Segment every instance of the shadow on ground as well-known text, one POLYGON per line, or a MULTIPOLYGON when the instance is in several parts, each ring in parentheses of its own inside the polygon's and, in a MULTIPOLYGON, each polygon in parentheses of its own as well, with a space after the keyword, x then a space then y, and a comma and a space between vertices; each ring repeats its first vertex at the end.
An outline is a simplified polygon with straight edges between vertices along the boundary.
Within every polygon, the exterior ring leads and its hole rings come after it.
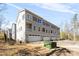
POLYGON ((68 55, 72 56, 72 52, 69 50, 65 48, 57 47, 56 49, 51 51, 51 52, 46 54, 46 56, 53 56, 51 55, 60 56, 70 56, 68 55))
POLYGON ((65 48, 62 48, 58 47, 56 48, 50 52, 49 52, 45 54, 40 54, 38 51, 38 50, 29 51, 28 49, 23 49, 18 51, 15 55, 20 56, 72 56, 72 52, 69 50, 65 48))

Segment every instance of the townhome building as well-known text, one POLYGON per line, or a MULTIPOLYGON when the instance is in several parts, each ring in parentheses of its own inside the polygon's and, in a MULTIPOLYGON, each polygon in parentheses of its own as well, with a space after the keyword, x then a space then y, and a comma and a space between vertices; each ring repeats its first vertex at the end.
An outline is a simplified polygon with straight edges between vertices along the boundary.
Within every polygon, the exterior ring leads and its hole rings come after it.
POLYGON ((26 9, 22 9, 24 10, 19 11, 18 16, 16 22, 16 40, 18 41, 27 42, 38 41, 51 40, 56 40, 60 38, 60 28, 57 26, 47 21, 43 18, 30 11, 26 9))

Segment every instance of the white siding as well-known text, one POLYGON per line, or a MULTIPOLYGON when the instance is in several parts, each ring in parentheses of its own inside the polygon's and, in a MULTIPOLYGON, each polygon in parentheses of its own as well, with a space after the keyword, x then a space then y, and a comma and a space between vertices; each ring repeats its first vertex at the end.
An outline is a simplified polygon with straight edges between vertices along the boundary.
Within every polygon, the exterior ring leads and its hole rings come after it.
POLYGON ((16 39, 16 24, 13 23, 12 26, 12 39, 16 39))
POLYGON ((23 16, 25 13, 26 12, 22 12, 20 13, 19 14, 18 19, 16 25, 16 39, 17 41, 21 41, 25 42, 25 18, 23 18, 23 16))

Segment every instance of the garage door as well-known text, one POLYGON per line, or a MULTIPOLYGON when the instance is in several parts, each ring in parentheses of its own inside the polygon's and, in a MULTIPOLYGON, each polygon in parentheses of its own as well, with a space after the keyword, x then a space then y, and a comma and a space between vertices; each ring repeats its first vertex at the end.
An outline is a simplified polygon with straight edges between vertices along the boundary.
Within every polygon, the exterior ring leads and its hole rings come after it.
POLYGON ((44 42, 46 40, 50 40, 50 37, 43 37, 44 42))
POLYGON ((40 41, 41 40, 41 36, 28 36, 28 41, 40 41))
POLYGON ((55 42, 56 38, 57 37, 52 37, 52 41, 53 39, 55 42))

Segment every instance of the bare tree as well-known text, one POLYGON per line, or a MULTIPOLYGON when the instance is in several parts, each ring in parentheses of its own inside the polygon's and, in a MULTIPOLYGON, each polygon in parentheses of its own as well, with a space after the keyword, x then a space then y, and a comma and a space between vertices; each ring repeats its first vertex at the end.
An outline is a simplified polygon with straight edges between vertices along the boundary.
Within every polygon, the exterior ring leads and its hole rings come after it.
POLYGON ((65 22, 64 27, 64 32, 66 37, 64 38, 73 39, 74 41, 78 39, 77 38, 76 36, 78 36, 79 24, 78 19, 77 18, 78 14, 74 14, 73 18, 72 18, 70 23, 68 25, 68 22, 65 22))
POLYGON ((0 3, 0 29, 1 31, 1 27, 4 22, 5 19, 3 11, 4 12, 6 9, 6 4, 2 3, 0 3))
POLYGON ((64 30, 66 37, 67 40, 69 36, 69 26, 68 22, 65 22, 64 26, 64 30))
POLYGON ((75 14, 72 19, 71 21, 71 25, 72 29, 71 27, 73 35, 73 39, 76 40, 76 36, 79 28, 78 27, 78 19, 77 18, 78 14, 75 14))
POLYGON ((2 26, 5 20, 4 16, 2 15, 0 15, 0 29, 1 31, 1 26, 2 26))

